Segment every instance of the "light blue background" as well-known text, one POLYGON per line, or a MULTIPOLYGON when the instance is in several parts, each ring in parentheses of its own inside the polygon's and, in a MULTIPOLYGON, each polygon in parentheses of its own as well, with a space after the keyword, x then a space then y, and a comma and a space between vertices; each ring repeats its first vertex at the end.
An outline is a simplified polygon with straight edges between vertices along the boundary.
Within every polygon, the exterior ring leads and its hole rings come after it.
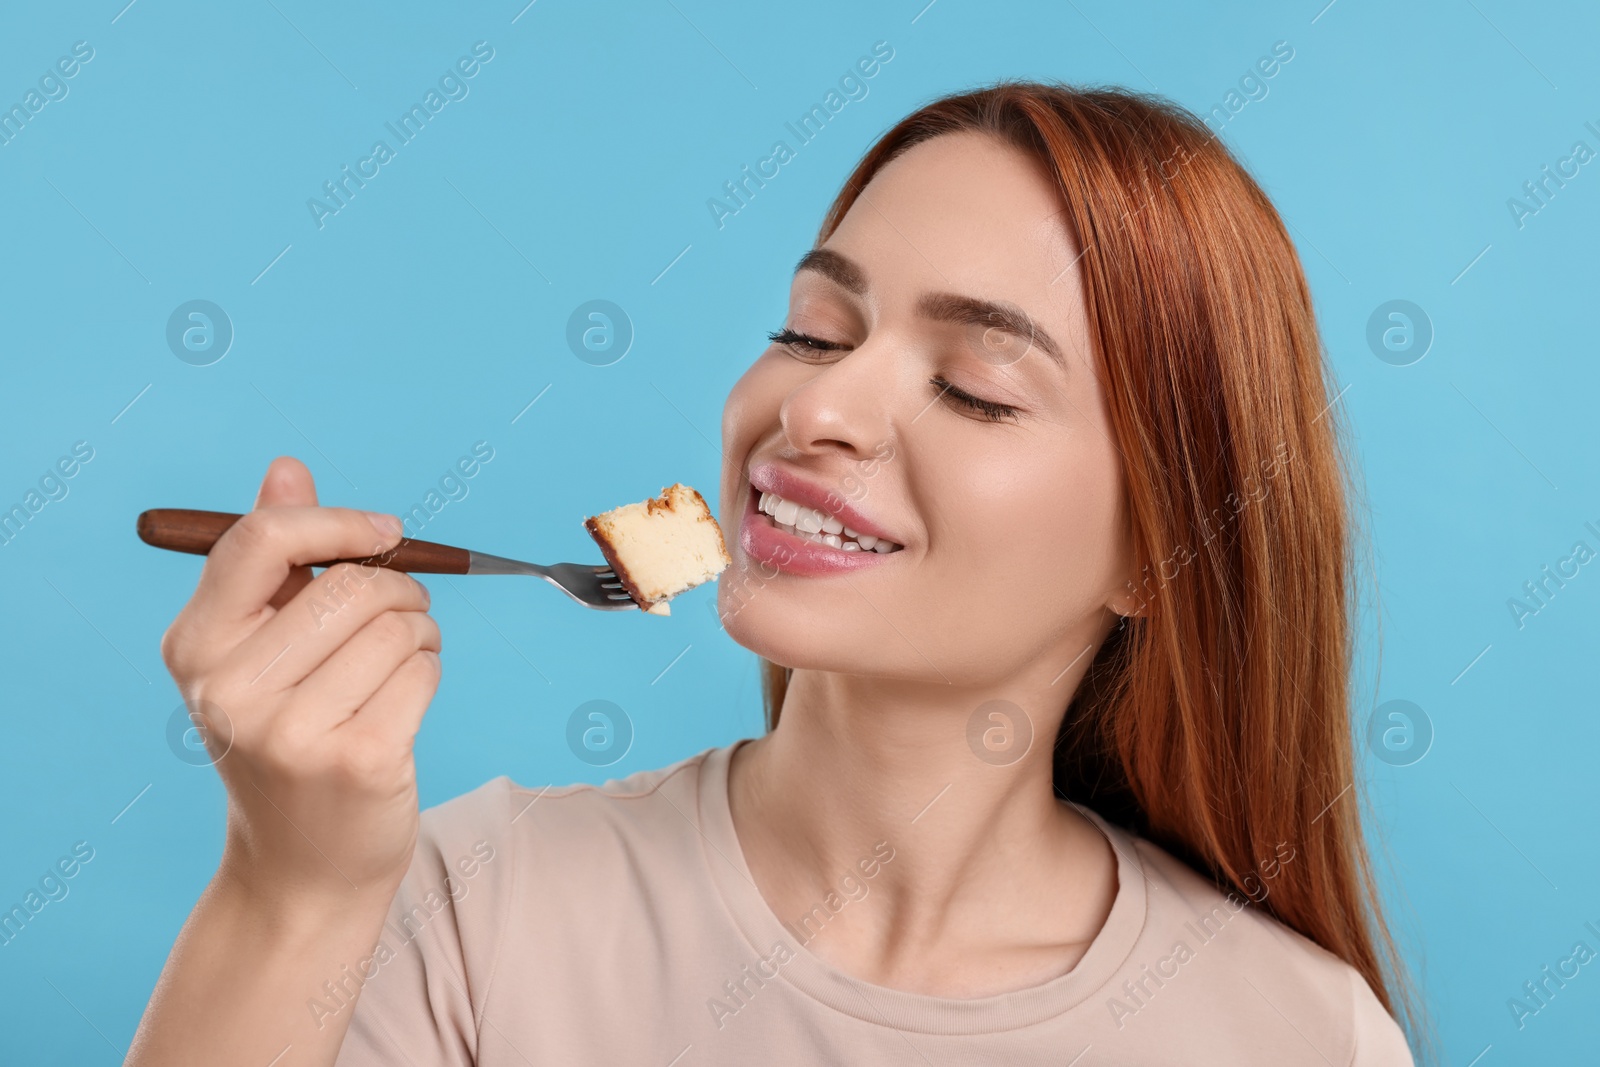
MULTIPOLYGON (((1549 1063, 1593 1056, 1600 1029, 1600 963, 1591 964, 1519 1031, 1506 1002, 1600 923, 1595 695, 1600 564, 1590 564, 1519 630, 1506 602, 1597 525, 1595 242, 1600 215, 1600 164, 1589 164, 1519 229, 1506 201, 1600 125, 1593 5, 1507 1, 1166 4, 811 3, 785 8, 690 1, 339 5, 253 0, 238 4, 75 2, 11 7, 0 35, 0 103, 14 103, 79 39, 96 55, 0 154, 6 225, 0 279, 4 351, 0 502, 9 507, 78 439, 96 456, 0 555, 5 657, 0 904, 9 906, 79 839, 96 857, 0 954, 0 1061, 113 1064, 127 1045, 173 938, 218 859, 225 799, 213 772, 175 759, 163 730, 179 698, 159 659, 158 637, 192 590, 200 561, 147 548, 133 536, 136 513, 156 505, 245 510, 270 458, 291 452, 310 464, 326 503, 405 511, 477 440, 496 456, 426 528, 426 537, 543 561, 593 557, 580 517, 682 480, 715 494, 722 399, 784 314, 788 276, 840 181, 874 136, 930 96, 1008 76, 1129 84, 1207 112, 1281 39, 1295 56, 1223 130, 1294 227, 1366 478, 1383 640, 1367 619, 1360 718, 1380 700, 1408 698, 1426 710, 1437 736, 1421 762, 1393 768, 1360 751, 1389 857, 1385 888, 1453 1064, 1549 1063), (705 203, 882 39, 895 57, 794 161, 719 231, 705 203), (480 39, 495 58, 320 231, 305 204, 480 39), (581 363, 564 342, 568 314, 595 297, 625 307, 637 333, 628 356, 609 368, 581 363), (163 340, 168 314, 197 297, 226 308, 237 333, 227 358, 204 368, 180 362, 163 340), (1365 341, 1368 315, 1396 297, 1422 305, 1437 334, 1425 359, 1402 368, 1378 360, 1365 341)), ((705 587, 682 598, 670 620, 583 612, 531 580, 428 578, 446 643, 444 682, 416 745, 423 802, 432 805, 504 772, 525 783, 604 780, 761 730, 755 659, 718 630, 705 587), (632 750, 612 768, 587 767, 563 743, 567 713, 595 697, 623 705, 637 728, 632 750)))

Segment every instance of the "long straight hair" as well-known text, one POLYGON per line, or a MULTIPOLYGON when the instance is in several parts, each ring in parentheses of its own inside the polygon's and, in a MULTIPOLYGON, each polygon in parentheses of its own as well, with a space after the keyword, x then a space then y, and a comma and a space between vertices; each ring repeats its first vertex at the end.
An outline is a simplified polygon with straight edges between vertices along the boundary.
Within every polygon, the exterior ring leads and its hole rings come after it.
MULTIPOLYGON (((1295 850, 1259 906, 1358 970, 1391 1015, 1405 1018, 1418 1041, 1428 1041, 1380 904, 1361 826, 1349 700, 1352 642, 1354 539, 1346 502, 1351 485, 1307 281, 1285 227, 1263 191, 1200 119, 1164 99, 1122 90, 1007 82, 930 102, 893 127, 863 157, 828 211, 816 243, 826 241, 876 172, 920 141, 961 131, 985 133, 1034 157, 1055 181, 1076 246, 1092 338, 1105 376, 1112 427, 1123 463, 1139 577, 1129 590, 1145 607, 1104 642, 1065 712, 1055 750, 1055 791, 1168 849, 1224 889, 1261 892, 1257 864, 1285 843, 1295 850)), ((768 729, 777 728, 790 670, 762 659, 761 672, 768 729)))

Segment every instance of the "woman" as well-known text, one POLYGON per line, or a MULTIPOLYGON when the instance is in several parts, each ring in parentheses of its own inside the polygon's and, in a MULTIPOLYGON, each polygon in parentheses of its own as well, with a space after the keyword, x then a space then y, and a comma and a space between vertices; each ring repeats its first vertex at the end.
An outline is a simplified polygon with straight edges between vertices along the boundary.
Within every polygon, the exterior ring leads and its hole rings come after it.
POLYGON ((410 742, 438 681, 440 639, 420 583, 387 570, 363 582, 332 617, 305 611, 325 582, 299 563, 386 550, 400 535, 388 517, 317 506, 309 474, 294 460, 273 463, 253 511, 218 543, 162 651, 186 696, 221 709, 230 722, 228 838, 222 863, 175 947, 129 1056, 132 1063, 512 1064, 605 1063, 1409 1064, 1393 956, 1364 853, 1348 715, 1348 546, 1341 462, 1309 294, 1288 236, 1265 196, 1200 121, 1167 103, 1127 93, 1011 83, 930 103, 888 132, 855 169, 794 277, 787 321, 727 398, 720 518, 735 558, 717 593, 727 632, 762 656, 770 733, 600 787, 529 790, 499 778, 418 818, 410 742))

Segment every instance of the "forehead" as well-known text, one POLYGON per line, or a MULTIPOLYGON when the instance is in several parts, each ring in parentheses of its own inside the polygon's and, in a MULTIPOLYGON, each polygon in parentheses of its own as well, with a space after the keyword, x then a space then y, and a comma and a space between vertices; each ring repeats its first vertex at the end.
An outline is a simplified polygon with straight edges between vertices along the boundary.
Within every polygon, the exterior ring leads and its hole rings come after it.
POLYGON ((871 267, 878 262, 897 261, 945 284, 1005 279, 1014 286, 1035 282, 1047 286, 1078 254, 1067 228, 1063 202, 1053 179, 1038 160, 986 133, 958 133, 941 135, 908 150, 877 172, 825 244, 871 267))
POLYGON ((988 134, 966 132, 942 135, 916 145, 879 170, 822 247, 838 250, 862 267, 874 299, 941 289, 1016 303, 1042 319, 1053 319, 1067 333, 1075 332, 1065 324, 1082 317, 1082 292, 1074 269, 1079 250, 1067 229, 1063 201, 1043 163, 988 134))

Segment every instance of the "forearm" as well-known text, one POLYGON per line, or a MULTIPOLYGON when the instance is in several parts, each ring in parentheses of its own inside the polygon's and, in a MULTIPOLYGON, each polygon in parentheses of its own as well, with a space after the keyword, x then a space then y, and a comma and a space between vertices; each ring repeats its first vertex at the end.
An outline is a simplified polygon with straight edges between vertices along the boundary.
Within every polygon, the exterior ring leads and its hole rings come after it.
POLYGON ((137 1031, 126 1064, 136 1067, 239 1064, 261 1067, 292 1048, 285 1061, 300 1065, 333 1065, 353 1013, 348 1006, 359 985, 347 981, 337 1000, 329 995, 323 983, 338 984, 373 951, 394 890, 350 891, 331 898, 293 902, 254 894, 240 881, 219 873, 202 896, 179 935, 137 1031))
POLYGON ((424 586, 399 570, 339 562, 313 577, 311 561, 368 559, 402 541, 399 517, 319 506, 309 472, 298 462, 279 460, 267 471, 254 509, 231 522, 223 533, 192 531, 210 548, 194 595, 162 637, 161 655, 187 703, 228 793, 228 818, 222 865, 180 933, 125 1061, 138 1067, 231 1064, 286 1067, 334 1064, 350 1023, 355 1000, 393 895, 412 858, 419 823, 412 741, 438 684, 440 637, 424 586))

